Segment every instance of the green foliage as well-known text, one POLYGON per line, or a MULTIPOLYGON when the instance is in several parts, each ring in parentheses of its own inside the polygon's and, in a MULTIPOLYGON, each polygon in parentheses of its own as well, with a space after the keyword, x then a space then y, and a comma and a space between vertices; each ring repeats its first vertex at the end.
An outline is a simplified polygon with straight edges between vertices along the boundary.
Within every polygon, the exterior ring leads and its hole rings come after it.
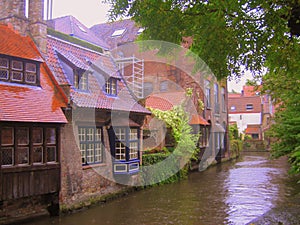
POLYGON ((145 29, 140 38, 144 40, 160 40, 178 44, 182 42, 182 37, 189 36, 193 37, 193 43, 190 49, 207 63, 217 77, 222 78, 233 76, 239 77, 242 73, 244 69, 259 73, 264 66, 266 60, 273 57, 275 51, 291 39, 298 39, 289 34, 290 30, 288 22, 292 15, 292 9, 299 5, 299 0, 249 0, 233 1, 215 0, 209 1, 205 0, 201 1, 171 0, 136 0, 132 1, 124 0, 106 0, 111 6, 111 19, 115 19, 124 16, 130 17, 145 29))
POLYGON ((230 153, 231 157, 230 155, 231 158, 235 158, 239 156, 241 151, 242 151, 243 144, 241 140, 230 140, 230 153))
POLYGON ((237 124, 231 124, 233 125, 229 125, 229 139, 231 140, 235 140, 239 139, 239 136, 237 124))
POLYGON ((172 134, 174 138, 176 147, 173 153, 174 154, 179 157, 183 160, 188 161, 185 157, 190 157, 195 158, 197 154, 197 148, 196 143, 200 135, 192 134, 192 129, 189 123, 189 117, 187 113, 184 108, 183 104, 175 106, 170 110, 164 111, 157 109, 150 108, 150 110, 154 116, 166 123, 167 127, 171 128, 172 134))
POLYGON ((88 42, 82 40, 57 31, 53 29, 49 28, 47 30, 48 35, 54 36, 66 41, 79 45, 83 47, 85 47, 98 52, 101 53, 103 53, 103 49, 98 46, 92 44, 88 42))
POLYGON ((163 164, 165 163, 160 164, 160 168, 158 173, 144 166, 149 166, 157 164, 162 161, 166 160, 166 158, 170 156, 170 153, 155 153, 153 154, 143 154, 143 166, 141 171, 143 179, 148 181, 148 183, 157 183, 154 181, 161 181, 156 185, 164 184, 173 183, 178 181, 187 177, 188 171, 186 168, 184 168, 178 171, 174 172, 174 168, 171 168, 169 164, 163 164), (166 176, 168 174, 175 174, 171 176, 170 177, 166 176), (169 177, 166 179, 164 178, 169 177))

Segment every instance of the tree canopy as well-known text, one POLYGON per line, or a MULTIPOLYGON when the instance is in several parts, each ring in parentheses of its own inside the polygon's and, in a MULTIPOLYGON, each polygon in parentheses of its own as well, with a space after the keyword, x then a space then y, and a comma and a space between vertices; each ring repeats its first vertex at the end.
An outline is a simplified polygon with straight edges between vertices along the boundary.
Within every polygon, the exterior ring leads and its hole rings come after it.
POLYGON ((165 0, 105 0, 112 5, 110 15, 113 20, 122 16, 130 17, 139 25, 145 28, 140 38, 146 40, 161 40, 180 44, 184 37, 192 37, 193 41, 190 50, 205 61, 218 79, 227 78, 239 78, 246 70, 251 72, 258 77, 262 78, 264 90, 269 93, 279 106, 275 119, 276 123, 272 129, 272 136, 277 139, 273 146, 274 156, 289 155, 291 160, 294 172, 300 173, 300 94, 300 13, 300 0, 165 0))
POLYGON ((274 50, 288 44, 295 36, 291 34, 297 34, 297 25, 294 14, 298 14, 296 10, 299 4, 300 0, 201 0, 197 1, 191 0, 135 0, 131 1, 125 0, 105 0, 111 4, 110 16, 113 20, 122 16, 132 18, 136 23, 145 28, 140 38, 150 40, 161 40, 179 44, 182 42, 182 37, 193 37, 193 43, 190 49, 209 65, 217 78, 238 77, 242 75, 244 70, 253 71, 257 76, 265 65, 266 60, 273 57, 274 50))

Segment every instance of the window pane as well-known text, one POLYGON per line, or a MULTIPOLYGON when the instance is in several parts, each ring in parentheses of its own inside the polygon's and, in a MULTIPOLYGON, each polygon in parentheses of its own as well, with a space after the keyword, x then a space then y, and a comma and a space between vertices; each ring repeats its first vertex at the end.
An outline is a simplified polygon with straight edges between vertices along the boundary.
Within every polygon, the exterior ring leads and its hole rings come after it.
POLYGON ((86 135, 86 141, 94 141, 94 129, 93 128, 89 128, 85 131, 87 132, 86 135))
POLYGON ((13 60, 12 63, 12 69, 22 71, 23 69, 23 63, 21 61, 17 61, 13 60))
POLYGON ((87 90, 87 74, 85 73, 83 74, 82 74, 79 85, 79 89, 83 90, 87 90))
POLYGON ((125 130, 126 132, 125 128, 116 128, 115 131, 116 136, 118 140, 125 140, 126 135, 125 134, 125 130))
POLYGON ((0 80, 8 80, 9 76, 8 70, 4 70, 0 69, 0 80))
POLYGON ((13 71, 12 74, 12 78, 10 78, 14 81, 22 81, 23 79, 23 74, 24 73, 20 72, 13 71))
POLYGON ((39 147, 34 147, 33 150, 33 163, 43 163, 43 149, 40 145, 39 147))
POLYGON ((85 133, 85 128, 79 128, 79 141, 85 141, 86 140, 85 135, 86 131, 85 133))
POLYGON ((27 147, 18 147, 17 150, 17 160, 16 164, 28 164, 29 160, 29 148, 27 147))
POLYGON ((43 142, 43 129, 41 128, 36 128, 38 127, 34 128, 33 127, 32 134, 32 138, 33 144, 42 144, 43 142))
POLYGON ((11 148, 2 148, 1 152, 1 156, 2 160, 1 161, 1 165, 13 165, 14 162, 13 161, 14 158, 13 151, 15 149, 11 148))
POLYGON ((131 128, 130 131, 130 135, 129 136, 130 140, 137 140, 138 138, 138 129, 135 129, 131 128))
POLYGON ((50 146, 52 147, 47 147, 47 162, 55 162, 57 161, 56 154, 56 147, 54 146, 50 146))
POLYGON ((129 155, 130 159, 134 159, 138 158, 138 142, 131 142, 130 145, 130 150, 129 155))
POLYGON ((95 145, 95 162, 102 162, 102 145, 103 147, 102 143, 98 143, 96 144, 95 145))
POLYGON ((32 63, 26 63, 26 71, 29 72, 36 73, 36 65, 32 63))
POLYGON ((56 144, 56 129, 54 128, 47 128, 46 131, 46 143, 49 144, 56 144))
POLYGON ((5 127, 1 129, 1 140, 2 146, 7 145, 13 145, 14 143, 14 141, 13 128, 9 127, 5 127))
POLYGON ((94 161, 94 144, 88 144, 87 147, 86 155, 86 159, 87 163, 93 163, 94 161))
POLYGON ((9 64, 9 63, 8 59, 4 58, 0 58, 0 68, 8 68, 9 64))
POLYGON ((117 93, 117 83, 116 79, 112 79, 111 82, 111 93, 112 95, 116 95, 117 93))
POLYGON ((25 127, 19 127, 21 128, 17 128, 16 139, 17 137, 17 144, 20 145, 28 145, 29 143, 29 129, 25 127))
POLYGON ((28 71, 25 75, 25 82, 33 84, 36 83, 36 74, 32 73, 28 73, 28 71))
POLYGON ((115 158, 118 160, 124 160, 126 159, 126 155, 125 153, 126 149, 125 145, 121 142, 116 142, 115 151, 116 149, 115 158))
POLYGON ((82 164, 85 164, 86 162, 86 144, 80 144, 80 149, 82 161, 82 164))
POLYGON ((102 140, 101 133, 101 129, 97 128, 96 130, 95 139, 97 141, 101 141, 102 140))

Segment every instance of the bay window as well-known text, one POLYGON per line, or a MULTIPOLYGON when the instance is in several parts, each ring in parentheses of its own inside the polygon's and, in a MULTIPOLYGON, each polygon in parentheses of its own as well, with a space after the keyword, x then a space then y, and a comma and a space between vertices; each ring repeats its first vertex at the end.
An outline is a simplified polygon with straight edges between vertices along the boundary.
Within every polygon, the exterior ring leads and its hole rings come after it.
POLYGON ((131 174, 135 173, 139 171, 139 161, 140 139, 140 133, 138 127, 115 127, 110 129, 110 140, 112 152, 112 155, 114 159, 114 174, 131 174))

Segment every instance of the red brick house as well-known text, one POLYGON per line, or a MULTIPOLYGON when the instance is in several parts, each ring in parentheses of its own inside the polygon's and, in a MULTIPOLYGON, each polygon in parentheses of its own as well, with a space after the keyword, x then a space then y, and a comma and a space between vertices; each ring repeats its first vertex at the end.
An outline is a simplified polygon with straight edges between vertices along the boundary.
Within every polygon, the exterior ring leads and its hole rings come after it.
POLYGON ((31 38, 27 36, 22 36, 11 27, 0 24, 0 31, 0 146, 0 213, 1 221, 8 221, 25 216, 39 215, 47 213, 47 207, 51 214, 58 214, 58 208, 60 185, 60 181, 61 132, 63 125, 67 123, 63 110, 67 105, 67 99, 63 91, 58 85, 52 73, 31 38))

